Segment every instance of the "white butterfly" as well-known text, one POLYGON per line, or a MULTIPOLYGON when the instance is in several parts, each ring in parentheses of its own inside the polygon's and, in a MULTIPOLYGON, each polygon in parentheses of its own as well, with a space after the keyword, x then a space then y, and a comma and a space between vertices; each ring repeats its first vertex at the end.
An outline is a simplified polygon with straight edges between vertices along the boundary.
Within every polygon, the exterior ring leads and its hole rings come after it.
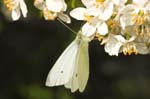
POLYGON ((63 85, 67 88, 71 89, 71 92, 74 92, 78 90, 81 92, 83 92, 86 86, 89 76, 89 62, 88 45, 89 39, 85 39, 80 35, 78 35, 74 41, 68 46, 58 59, 52 68, 48 75, 46 82, 46 86, 52 87, 55 86, 63 85))

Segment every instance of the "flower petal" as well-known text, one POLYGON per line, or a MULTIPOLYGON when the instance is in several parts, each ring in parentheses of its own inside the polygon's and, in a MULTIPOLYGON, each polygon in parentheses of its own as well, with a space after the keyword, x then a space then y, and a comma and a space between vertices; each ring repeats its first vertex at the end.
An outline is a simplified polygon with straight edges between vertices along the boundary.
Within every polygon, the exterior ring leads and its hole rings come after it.
POLYGON ((64 0, 46 0, 46 3, 47 7, 50 11, 57 12, 66 11, 67 7, 66 2, 65 4, 64 0))
POLYGON ((108 27, 106 23, 104 22, 102 22, 102 23, 98 25, 97 30, 98 28, 98 33, 101 35, 106 35, 108 32, 108 27))
POLYGON ((63 13, 59 13, 58 16, 61 20, 67 23, 71 23, 71 20, 69 16, 63 13))
POLYGON ((83 25, 82 30, 83 35, 89 37, 93 35, 94 35, 95 31, 96 31, 96 27, 92 25, 87 22, 87 23, 83 25))
POLYGON ((111 35, 109 38, 108 42, 106 43, 104 49, 105 49, 105 53, 106 52, 111 56, 115 55, 118 56, 120 48, 123 44, 122 43, 117 40, 119 39, 116 39, 119 37, 121 37, 122 40, 122 38, 123 37, 119 36, 117 38, 114 36, 115 35, 111 35))
MULTIPOLYGON (((127 42, 123 36, 119 35, 115 35, 114 38, 118 41, 122 43, 126 43, 127 42)), ((131 41, 133 39, 131 36, 131 41)))
POLYGON ((101 9, 97 8, 93 6, 94 7, 87 8, 86 14, 92 16, 99 16, 101 13, 101 9))
POLYGON ((27 12, 28 12, 26 4, 25 4, 24 0, 20 0, 20 6, 22 13, 24 17, 27 17, 27 12))
POLYGON ((21 14, 20 13, 20 9, 15 9, 13 10, 12 11, 12 17, 13 21, 17 21, 19 19, 21 14))
POLYGON ((88 8, 94 5, 92 4, 96 1, 94 0, 81 0, 84 5, 88 8))
POLYGON ((125 29, 125 27, 133 25, 132 16, 128 15, 130 14, 126 14, 121 17, 120 18, 120 23, 122 28, 125 29))
POLYGON ((149 49, 147 48, 146 44, 142 43, 136 43, 136 48, 139 54, 148 54, 149 53, 149 49))
POLYGON ((103 20, 107 20, 112 16, 113 12, 113 3, 112 2, 108 2, 108 4, 106 1, 106 7, 103 9, 102 7, 102 12, 100 14, 99 18, 103 20))
POLYGON ((113 3, 116 5, 124 4, 129 0, 113 0, 113 3))
POLYGON ((86 10, 86 9, 81 7, 77 7, 79 8, 74 9, 70 12, 70 16, 78 20, 84 20, 85 19, 85 15, 84 17, 86 10))

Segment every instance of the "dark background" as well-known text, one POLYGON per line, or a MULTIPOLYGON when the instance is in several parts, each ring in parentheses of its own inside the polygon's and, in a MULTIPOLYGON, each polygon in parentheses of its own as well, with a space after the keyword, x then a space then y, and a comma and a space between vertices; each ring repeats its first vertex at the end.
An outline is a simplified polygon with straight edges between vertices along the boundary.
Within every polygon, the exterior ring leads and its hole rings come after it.
MULTIPOLYGON (((28 0, 29 10, 28 18, 24 19, 23 18, 15 22, 8 20, 5 15, 5 12, 1 10, 0 15, 0 99, 150 99, 150 55, 137 55, 125 56, 121 54, 117 57, 113 57, 104 52, 104 48, 96 41, 92 41, 89 46, 90 62, 90 77, 86 88, 83 94, 78 92, 73 93, 63 87, 59 87, 49 88, 45 86, 45 81, 48 73, 51 68, 59 56, 62 52, 75 37, 76 36, 58 21, 45 21, 39 14, 37 9, 32 6, 29 0, 28 0)), ((69 26, 76 31, 81 27, 83 23, 73 20, 69 26)), ((75 6, 70 4, 72 7, 75 6)))

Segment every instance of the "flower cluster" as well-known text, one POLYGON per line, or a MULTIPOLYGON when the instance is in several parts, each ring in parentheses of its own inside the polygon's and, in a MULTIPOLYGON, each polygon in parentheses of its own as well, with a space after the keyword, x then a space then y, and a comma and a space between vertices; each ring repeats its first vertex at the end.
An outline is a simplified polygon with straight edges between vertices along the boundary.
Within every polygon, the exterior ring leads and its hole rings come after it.
POLYGON ((43 15, 46 21, 47 20, 55 20, 57 17, 63 21, 67 23, 70 23, 71 21, 68 15, 64 14, 63 12, 67 10, 67 6, 65 2, 63 1, 65 0, 44 0, 46 1, 42 0, 34 0, 34 3, 35 7, 42 11, 43 15))
MULTIPOLYGON (((81 0, 83 4, 86 7, 78 7, 74 9, 70 12, 70 16, 76 19, 76 20, 80 20, 85 21, 85 23, 81 28, 82 34, 90 38, 97 38, 97 40, 101 42, 102 45, 104 45, 104 49, 109 55, 114 56, 112 55, 118 56, 118 54, 122 52, 126 55, 131 55, 132 53, 137 54, 148 54, 149 52, 149 45, 150 39, 149 41, 150 31, 149 27, 150 17, 150 1, 148 0, 81 0)), ((67 9, 67 5, 64 0, 34 0, 34 6, 40 10, 41 10, 46 21, 47 20, 52 20, 59 19, 67 23, 71 23, 71 19, 68 15, 64 13, 67 9)), ((24 15, 22 16, 27 17, 27 13, 28 11, 25 3, 24 0, 4 0, 4 3, 8 9, 12 12, 12 19, 15 21, 19 19, 21 15, 20 11, 24 15)))
POLYGON ((82 3, 86 6, 84 7, 80 7, 76 8, 70 12, 70 15, 74 18, 78 20, 83 20, 87 22, 83 25, 82 30, 83 34, 87 35, 88 36, 95 35, 95 36, 104 46, 105 52, 112 56, 114 55, 118 56, 119 53, 122 52, 126 55, 131 55, 132 53, 139 54, 148 54, 149 52, 149 42, 150 30, 149 26, 150 18, 150 1, 148 0, 133 0, 129 2, 128 0, 82 0, 82 3))
MULTIPOLYGON (((70 16, 75 19, 81 21, 85 21, 85 24, 81 28, 77 34, 76 38, 66 49, 59 58, 54 65, 47 78, 46 85, 49 86, 54 86, 63 85, 67 88, 71 89, 72 92, 78 91, 83 92, 87 83, 89 75, 89 65, 88 48, 88 44, 91 40, 95 39, 99 41, 101 45, 104 45, 104 49, 106 53, 107 53, 111 56, 118 56, 119 53, 123 53, 124 55, 139 54, 149 54, 150 46, 150 0, 81 0, 84 6, 85 7, 78 7, 74 9, 70 12, 70 16)), ((67 5, 64 0, 34 0, 34 6, 39 9, 42 13, 45 20, 52 20, 59 19, 67 23, 71 23, 71 19, 68 15, 64 13, 67 9, 67 5)), ((27 8, 23 0, 4 0, 4 3, 9 10, 12 11, 12 20, 18 20, 20 16, 20 9, 24 17, 28 16, 27 15, 27 8)))

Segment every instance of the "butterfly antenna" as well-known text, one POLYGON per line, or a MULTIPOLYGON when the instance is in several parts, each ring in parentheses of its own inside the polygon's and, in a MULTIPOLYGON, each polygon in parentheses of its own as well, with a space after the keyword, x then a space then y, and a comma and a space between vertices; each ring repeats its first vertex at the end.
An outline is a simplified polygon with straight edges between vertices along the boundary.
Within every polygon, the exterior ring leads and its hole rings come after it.
POLYGON ((68 29, 76 35, 78 33, 73 30, 60 19, 58 18, 56 19, 68 29))

